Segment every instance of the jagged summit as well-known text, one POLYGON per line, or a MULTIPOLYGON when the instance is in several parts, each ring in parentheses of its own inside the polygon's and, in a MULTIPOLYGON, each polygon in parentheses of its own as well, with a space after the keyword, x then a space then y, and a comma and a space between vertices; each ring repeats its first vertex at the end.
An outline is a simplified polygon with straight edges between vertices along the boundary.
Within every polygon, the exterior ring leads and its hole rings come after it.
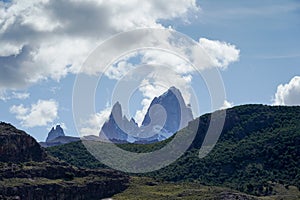
POLYGON ((171 92, 172 93, 177 96, 177 95, 182 97, 182 95, 179 89, 173 86, 169 88, 167 92, 164 93, 167 94, 171 92))
POLYGON ((186 105, 181 93, 180 90, 173 86, 160 96, 153 99, 149 107, 140 128, 132 117, 129 121, 122 113, 122 108, 120 103, 116 102, 113 107, 108 121, 104 123, 99 135, 103 139, 107 139, 116 142, 133 142, 144 143, 160 141, 165 139, 173 135, 177 131, 187 126, 189 121, 193 120, 192 111, 190 107, 186 105))
POLYGON ((173 133, 174 133, 178 130, 183 128, 183 127, 187 126, 189 121, 193 120, 193 116, 190 108, 191 107, 186 105, 181 93, 180 90, 173 86, 167 90, 165 93, 160 96, 153 99, 142 123, 142 126, 146 126, 150 124, 151 120, 150 116, 150 112, 152 112, 152 116, 153 120, 159 120, 163 115, 163 111, 159 110, 159 107, 155 107, 158 108, 151 111, 151 109, 156 108, 153 106, 158 105, 162 106, 165 110, 167 115, 165 121, 166 119, 166 122, 163 128, 168 132, 172 134, 173 133))
POLYGON ((60 136, 65 136, 64 132, 60 125, 56 125, 55 129, 53 126, 52 128, 48 134, 46 141, 47 142, 48 142, 55 139, 56 138, 58 138, 60 136))
POLYGON ((45 142, 40 142, 40 145, 43 147, 58 146, 56 145, 66 144, 72 142, 79 141, 80 139, 79 137, 67 136, 65 134, 63 129, 60 125, 56 125, 56 127, 52 127, 52 128, 48 134, 47 138, 45 142))
POLYGON ((134 132, 138 130, 138 127, 133 118, 129 121, 126 116, 124 116, 123 117, 121 104, 118 102, 116 102, 113 107, 110 115, 108 121, 104 123, 100 132, 99 137, 103 140, 110 140, 116 142, 124 142, 128 140, 128 133, 130 133, 134 132))

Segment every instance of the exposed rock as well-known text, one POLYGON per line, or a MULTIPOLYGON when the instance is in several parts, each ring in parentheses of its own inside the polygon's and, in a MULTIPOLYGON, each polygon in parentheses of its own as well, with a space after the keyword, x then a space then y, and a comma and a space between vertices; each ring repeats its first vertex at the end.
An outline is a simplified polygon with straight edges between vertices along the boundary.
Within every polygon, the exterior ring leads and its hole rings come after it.
POLYGON ((131 133, 139 129, 138 128, 138 127, 134 120, 129 121, 125 116, 123 118, 121 104, 118 102, 116 102, 113 107, 109 118, 107 122, 105 122, 101 130, 99 135, 102 140, 108 140, 121 143, 123 142, 127 142, 128 137, 128 133, 131 133))
POLYGON ((129 121, 122 113, 121 104, 118 102, 113 106, 111 114, 108 121, 104 123, 99 135, 102 141, 109 140, 115 142, 122 143, 126 142, 145 143, 151 143, 163 140, 170 137, 177 131, 187 126, 189 121, 193 120, 193 117, 191 108, 185 104, 184 100, 179 90, 173 86, 169 90, 159 97, 155 97, 150 105, 140 128, 133 118, 129 121))
POLYGON ((40 142, 40 145, 43 147, 48 148, 46 147, 56 146, 69 143, 73 142, 80 141, 80 138, 79 137, 65 136, 59 136, 54 139, 47 142, 40 142))
POLYGON ((48 136, 46 140, 46 142, 48 142, 55 139, 56 138, 60 136, 65 136, 64 132, 60 125, 57 125, 56 128, 52 127, 52 128, 48 134, 48 136))
POLYGON ((192 109, 186 105, 180 91, 176 87, 172 87, 162 95, 153 99, 142 123, 142 127, 150 126, 150 124, 154 124, 149 127, 153 130, 146 129, 147 132, 151 131, 155 134, 157 123, 165 121, 162 127, 158 127, 161 131, 157 134, 161 135, 167 138, 173 135, 177 131, 187 126, 189 122, 193 120, 192 109), (161 106, 164 110, 160 109, 157 105, 161 106))
POLYGON ((2 122, 0 124, 0 162, 17 162, 36 161, 40 161, 44 160, 47 156, 43 149, 41 147, 35 140, 35 139, 28 135, 23 131, 17 129, 13 126, 9 124, 2 122))
POLYGON ((54 128, 53 126, 52 128, 48 134, 47 138, 45 142, 40 142, 40 144, 41 146, 46 148, 48 147, 60 145, 65 144, 72 142, 75 142, 80 140, 80 138, 79 137, 65 136, 65 135, 64 131, 60 125, 58 125, 54 128))
POLYGON ((1 122, 0 127, 0 199, 19 199, 26 200, 37 199, 52 200, 74 199, 79 200, 100 199, 109 197, 116 193, 123 191, 127 186, 129 180, 128 176, 116 171, 104 169, 98 170, 79 169, 49 156, 45 152, 35 140, 24 132, 17 129, 11 125, 1 122))

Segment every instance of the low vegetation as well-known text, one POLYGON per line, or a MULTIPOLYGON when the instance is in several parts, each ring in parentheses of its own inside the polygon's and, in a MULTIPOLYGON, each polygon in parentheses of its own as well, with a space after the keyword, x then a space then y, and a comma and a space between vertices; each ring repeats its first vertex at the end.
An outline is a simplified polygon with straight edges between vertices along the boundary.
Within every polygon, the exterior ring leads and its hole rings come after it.
MULTIPOLYGON (((146 176, 151 177, 155 180, 160 181, 166 181, 179 183, 184 182, 185 184, 193 182, 208 186, 217 186, 229 188, 257 196, 265 196, 276 195, 276 185, 281 185, 287 189, 293 187, 300 189, 300 107, 265 106, 263 105, 244 105, 227 110, 226 121, 220 138, 214 149, 205 157, 201 159, 197 156, 210 121, 210 114, 204 115, 192 123, 199 123, 199 128, 195 139, 186 153, 174 163, 162 169, 146 174, 146 176)), ((82 143, 79 142, 46 149, 49 153, 78 167, 95 168, 99 168, 106 167, 88 153, 82 143)), ((128 144, 119 145, 120 147, 129 151, 138 152, 147 152, 163 147, 169 140, 158 143, 146 145, 128 144)), ((176 134, 184 134, 185 128, 176 134)))
POLYGON ((249 200, 296 200, 300 198, 300 193, 296 187, 286 188, 279 184, 274 185, 274 188, 277 194, 263 197, 258 197, 240 192, 229 188, 216 186, 207 186, 194 182, 175 183, 167 182, 160 182, 155 180, 151 178, 139 177, 132 177, 130 181, 130 185, 124 192, 117 194, 112 197, 115 200, 125 200, 129 199, 142 200, 146 199, 149 200, 155 200, 159 199, 164 200, 174 199, 187 200, 226 200, 230 199, 249 200))

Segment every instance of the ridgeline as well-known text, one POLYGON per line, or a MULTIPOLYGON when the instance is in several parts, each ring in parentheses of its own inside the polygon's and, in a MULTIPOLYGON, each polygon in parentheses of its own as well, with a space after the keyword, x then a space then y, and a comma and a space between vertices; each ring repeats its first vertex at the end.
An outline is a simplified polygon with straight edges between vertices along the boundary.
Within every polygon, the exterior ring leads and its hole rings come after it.
MULTIPOLYGON (((205 157, 200 159, 198 155, 210 121, 211 114, 207 114, 202 116, 190 123, 199 123, 199 128, 196 137, 187 152, 174 163, 162 169, 146 174, 139 175, 151 177, 158 181, 183 182, 197 182, 204 185, 228 187, 239 191, 258 196, 271 195, 277 194, 274 189, 277 184, 280 184, 287 188, 290 186, 295 186, 300 190, 300 107, 253 105, 242 105, 227 110, 226 119, 222 133, 214 149, 205 157)), ((60 146, 48 148, 47 152, 78 167, 95 168, 101 168, 106 167, 90 155, 80 141, 60 146)), ((173 138, 153 144, 119 144, 118 146, 129 151, 136 152, 148 152, 161 148, 173 138)), ((186 128, 180 131, 176 134, 183 134, 186 128)))

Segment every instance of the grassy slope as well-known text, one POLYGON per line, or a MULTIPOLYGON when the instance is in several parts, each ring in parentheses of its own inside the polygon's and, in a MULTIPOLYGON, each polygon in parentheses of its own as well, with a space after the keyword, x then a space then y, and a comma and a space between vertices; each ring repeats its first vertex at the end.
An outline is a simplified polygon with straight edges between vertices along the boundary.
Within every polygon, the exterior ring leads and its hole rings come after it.
POLYGON ((198 200, 213 200, 232 199, 255 200, 296 200, 300 199, 300 194, 299 190, 295 187, 290 186, 289 188, 285 188, 285 187, 279 184, 274 185, 274 189, 277 194, 268 196, 258 197, 246 194, 229 188, 214 186, 205 186, 194 182, 186 183, 187 182, 181 183, 159 182, 150 178, 140 177, 132 177, 130 181, 130 186, 124 192, 117 194, 112 197, 115 200, 125 200, 130 199, 141 200, 148 199, 146 200, 167 199, 198 200))
MULTIPOLYGON (((197 181, 202 184, 229 187, 249 194, 260 195, 271 195, 276 193, 275 188, 277 183, 287 186, 292 185, 300 187, 300 122, 300 107, 275 107, 259 105, 246 105, 233 108, 227 111, 226 122, 221 136, 216 146, 209 155, 202 159, 198 159, 198 152, 206 132, 210 119, 210 115, 204 115, 193 123, 199 123, 199 128, 195 139, 189 150, 179 159, 174 163, 167 167, 146 175, 159 180, 178 182, 184 181, 189 182, 197 181)), ((94 159, 85 149, 81 143, 80 142, 47 149, 51 154, 77 166, 94 168, 103 166, 100 162, 94 159)), ((162 147, 167 141, 149 145, 135 145, 131 144, 119 145, 123 148, 135 152, 145 152, 162 147)), ((177 134, 180 134, 186 130, 182 130, 177 134)))

